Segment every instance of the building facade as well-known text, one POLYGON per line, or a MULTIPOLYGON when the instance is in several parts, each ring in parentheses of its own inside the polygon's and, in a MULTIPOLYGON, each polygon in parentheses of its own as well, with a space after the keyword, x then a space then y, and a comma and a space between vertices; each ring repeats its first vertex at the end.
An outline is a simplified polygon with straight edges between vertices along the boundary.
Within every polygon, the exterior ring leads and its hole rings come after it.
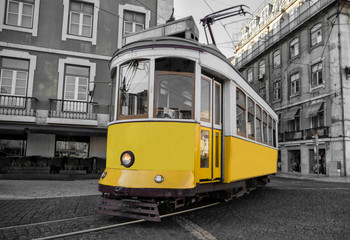
POLYGON ((83 158, 95 157, 106 158, 107 125, 109 120, 110 102, 110 91, 109 61, 115 50, 121 46, 123 36, 163 23, 171 16, 174 0, 153 0, 149 1, 127 0, 59 0, 52 1, 36 0, 0 0, 0 151, 2 156, 78 157, 83 158))
POLYGON ((281 172, 299 172, 303 174, 324 174, 330 176, 350 176, 350 70, 350 1, 330 0, 271 0, 265 2, 245 25, 240 32, 240 41, 236 49, 236 54, 232 61, 234 65, 246 79, 273 107, 279 116, 279 162, 281 172))

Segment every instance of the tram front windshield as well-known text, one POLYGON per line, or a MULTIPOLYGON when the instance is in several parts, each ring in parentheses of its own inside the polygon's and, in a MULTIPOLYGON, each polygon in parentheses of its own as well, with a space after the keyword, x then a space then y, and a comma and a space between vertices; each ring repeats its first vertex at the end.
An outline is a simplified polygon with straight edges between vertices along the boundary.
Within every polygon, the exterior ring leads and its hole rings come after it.
POLYGON ((153 118, 174 119, 194 119, 194 62, 190 60, 179 58, 160 58, 155 60, 154 89, 154 99, 149 99, 150 73, 150 60, 133 60, 120 66, 119 83, 119 92, 118 119, 123 119, 148 118, 149 102, 153 100, 153 118))

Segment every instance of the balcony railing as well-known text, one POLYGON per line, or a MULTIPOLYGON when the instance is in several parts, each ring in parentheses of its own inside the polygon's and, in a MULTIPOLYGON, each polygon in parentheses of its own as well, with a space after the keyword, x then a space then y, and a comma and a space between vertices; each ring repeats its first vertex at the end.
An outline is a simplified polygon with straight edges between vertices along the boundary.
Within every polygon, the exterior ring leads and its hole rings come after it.
POLYGON ((0 115, 6 115, 27 116, 35 116, 36 114, 36 105, 37 99, 32 97, 11 96, 5 95, 0 95, 0 115))
MULTIPOLYGON (((259 40, 259 42, 264 42, 249 54, 243 53, 241 58, 237 58, 235 64, 235 68, 239 69, 253 59, 270 47, 279 41, 284 37, 293 31, 297 28, 302 24, 311 18, 314 17, 317 12, 320 12, 326 7, 336 0, 320 0, 311 5, 306 5, 311 3, 311 1, 307 1, 299 7, 299 15, 294 19, 284 26, 279 29, 280 30, 271 31, 266 35, 265 39, 259 40)), ((240 46, 251 40, 248 39, 239 43, 240 46)), ((253 49, 256 44, 260 43, 256 43, 253 47, 253 49)))
POLYGON ((286 142, 291 141, 306 140, 311 139, 315 136, 316 132, 320 139, 321 138, 325 138, 329 137, 329 127, 325 126, 326 127, 321 127, 309 129, 298 131, 293 131, 289 132, 279 133, 279 142, 286 142))
POLYGON ((97 120, 97 116, 96 112, 97 104, 96 102, 76 101, 65 100, 59 99, 49 99, 50 103, 50 107, 49 116, 51 118, 61 118, 76 119, 97 120))
POLYGON ((317 134, 319 138, 324 138, 329 137, 329 127, 325 126, 324 127, 320 127, 316 128, 308 129, 305 130, 305 135, 306 139, 310 139, 317 134))

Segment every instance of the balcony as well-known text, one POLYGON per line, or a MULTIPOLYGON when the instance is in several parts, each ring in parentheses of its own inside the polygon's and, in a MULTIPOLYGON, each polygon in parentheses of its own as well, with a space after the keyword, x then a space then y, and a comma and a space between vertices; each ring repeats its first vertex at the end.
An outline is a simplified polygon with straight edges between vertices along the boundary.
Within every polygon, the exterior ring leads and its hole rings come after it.
MULTIPOLYGON (((337 2, 334 0, 320 0, 310 6, 311 1, 307 1, 299 7, 299 14, 296 18, 284 25, 282 25, 280 29, 276 29, 268 33, 264 39, 259 40, 259 42, 252 46, 259 45, 261 41, 262 43, 260 46, 255 48, 251 53, 247 54, 243 53, 241 58, 237 58, 235 65, 236 69, 239 69, 245 65, 250 61, 271 47, 308 20, 313 17, 319 12, 320 12, 329 5, 334 2, 337 2)), ((240 41, 239 46, 242 46, 252 40, 248 36, 248 40, 240 41)), ((265 25, 260 27, 258 31, 263 31, 269 24, 269 22, 265 25)))
POLYGON ((305 130, 305 135, 306 139, 311 139, 317 134, 319 138, 324 138, 329 137, 329 127, 325 126, 324 127, 320 127, 316 128, 308 129, 305 130))
POLYGON ((286 142, 291 141, 306 140, 313 139, 316 133, 319 137, 320 138, 325 138, 329 137, 329 127, 327 126, 323 127, 321 127, 309 129, 298 131, 293 131, 289 132, 279 133, 279 142, 286 142))
POLYGON ((80 101, 76 101, 57 99, 49 99, 50 103, 50 107, 49 114, 47 122, 49 123, 64 124, 90 125, 95 126, 97 125, 97 103, 95 102, 80 101), (76 121, 72 121, 73 118, 76 121))
POLYGON ((36 105, 37 99, 32 97, 11 96, 5 95, 0 95, 0 120, 5 121, 16 121, 31 122, 35 122, 36 110, 36 105))
POLYGON ((302 140, 304 136, 304 132, 302 130, 300 131, 295 131, 280 133, 279 141, 283 142, 288 141, 293 141, 302 140))

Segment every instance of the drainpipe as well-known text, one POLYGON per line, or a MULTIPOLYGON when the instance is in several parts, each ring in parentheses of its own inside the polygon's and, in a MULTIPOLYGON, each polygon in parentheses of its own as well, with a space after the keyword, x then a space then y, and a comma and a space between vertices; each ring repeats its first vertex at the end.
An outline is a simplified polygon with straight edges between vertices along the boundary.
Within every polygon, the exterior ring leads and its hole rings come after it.
POLYGON ((341 98, 341 107, 342 123, 343 151, 343 156, 344 162, 343 160, 344 170, 344 176, 347 176, 346 159, 346 148, 345 129, 345 116, 344 110, 345 112, 344 105, 344 101, 343 82, 343 77, 342 70, 343 72, 342 63, 342 57, 341 38, 340 19, 340 12, 342 8, 340 8, 340 3, 338 0, 338 20, 337 18, 338 24, 338 39, 339 59, 339 64, 340 78, 341 98))

